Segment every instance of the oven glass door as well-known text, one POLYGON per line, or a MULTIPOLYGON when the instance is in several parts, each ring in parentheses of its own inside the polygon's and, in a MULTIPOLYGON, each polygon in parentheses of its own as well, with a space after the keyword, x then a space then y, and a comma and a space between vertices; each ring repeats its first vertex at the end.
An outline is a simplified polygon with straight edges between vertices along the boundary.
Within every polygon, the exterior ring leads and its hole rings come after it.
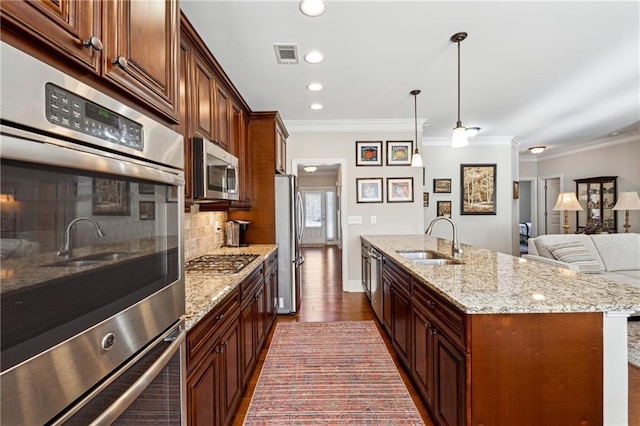
POLYGON ((179 242, 180 212, 177 193, 181 189, 176 185, 136 178, 134 172, 125 176, 113 173, 99 173, 81 169, 2 159, 0 166, 1 181, 0 277, 2 281, 0 314, 1 338, 1 370, 6 370, 62 342, 155 293, 179 279, 181 274, 179 242))

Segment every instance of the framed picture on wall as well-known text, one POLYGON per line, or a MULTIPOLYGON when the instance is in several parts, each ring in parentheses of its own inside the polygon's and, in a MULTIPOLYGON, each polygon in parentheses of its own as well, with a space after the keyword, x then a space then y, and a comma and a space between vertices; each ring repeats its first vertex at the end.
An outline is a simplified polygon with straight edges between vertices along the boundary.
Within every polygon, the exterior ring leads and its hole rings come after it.
POLYGON ((438 201, 437 204, 437 216, 442 216, 446 217, 451 218, 451 201, 438 201))
POLYGON ((461 215, 496 215, 496 164, 461 164, 461 215))
POLYGON ((93 215, 129 216, 130 216, 130 184, 126 181, 98 178, 93 178, 93 215))
POLYGON ((382 188, 383 178, 356 178, 357 192, 357 203, 379 203, 383 202, 383 186, 382 188))
POLYGON ((433 192, 436 193, 451 193, 451 179, 433 179, 433 192))
POLYGON ((382 141, 356 141, 356 166, 382 166, 382 141))
POLYGON ((519 199, 519 181, 513 181, 513 199, 515 200, 519 199))
POLYGON ((429 205, 429 194, 428 192, 424 192, 423 195, 423 205, 424 207, 428 207, 429 205))
POLYGON ((411 158, 413 151, 413 141, 386 141, 387 151, 387 166, 405 166, 411 164, 411 158))
POLYGON ((387 203, 398 202, 413 202, 413 178, 387 178, 387 203))

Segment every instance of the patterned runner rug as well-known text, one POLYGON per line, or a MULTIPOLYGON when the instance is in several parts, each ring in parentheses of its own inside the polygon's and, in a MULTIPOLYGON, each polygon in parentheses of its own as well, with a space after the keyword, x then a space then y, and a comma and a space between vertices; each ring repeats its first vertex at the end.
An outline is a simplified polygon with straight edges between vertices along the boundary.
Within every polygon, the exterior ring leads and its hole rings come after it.
POLYGON ((425 425, 373 321, 352 322, 298 323, 278 323, 244 421, 245 425, 359 424, 374 425, 425 425))

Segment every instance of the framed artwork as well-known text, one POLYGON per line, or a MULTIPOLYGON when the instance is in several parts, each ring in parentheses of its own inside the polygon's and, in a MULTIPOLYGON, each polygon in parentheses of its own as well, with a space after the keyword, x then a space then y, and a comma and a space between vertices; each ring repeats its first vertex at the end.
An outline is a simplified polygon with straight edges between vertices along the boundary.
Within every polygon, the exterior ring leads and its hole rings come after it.
POLYGON ((451 218, 451 201, 438 201, 437 204, 437 216, 442 216, 446 217, 451 218))
POLYGON ((413 202, 413 178, 387 178, 387 202, 391 203, 394 202, 413 202))
POLYGON ((154 194, 155 192, 155 184, 139 183, 139 194, 154 194))
POLYGON ((513 181, 513 199, 515 200, 519 199, 519 181, 513 181))
POLYGON ((411 164, 411 158, 413 151, 413 141, 386 141, 387 151, 386 156, 387 160, 386 164, 389 166, 403 166, 411 164))
POLYGON ((356 178, 357 192, 357 203, 379 203, 383 202, 383 186, 382 188, 383 178, 356 178))
POLYGON ((496 164, 461 164, 461 215, 496 215, 496 164))
POLYGON ((424 207, 428 207, 429 205, 429 194, 428 192, 424 192, 423 195, 423 205, 424 207))
POLYGON ((166 196, 167 202, 177 202, 178 200, 178 191, 181 187, 174 185, 167 187, 167 194, 166 196))
POLYGON ((433 179, 433 192, 436 193, 451 193, 451 179, 433 179))
POLYGON ((155 201, 139 201, 139 210, 140 220, 155 220, 155 201))
POLYGON ((130 216, 130 186, 129 182, 117 180, 98 178, 93 178, 93 215, 129 216, 130 216))
POLYGON ((356 166, 382 166, 382 141, 374 141, 370 142, 364 141, 356 141, 356 166))

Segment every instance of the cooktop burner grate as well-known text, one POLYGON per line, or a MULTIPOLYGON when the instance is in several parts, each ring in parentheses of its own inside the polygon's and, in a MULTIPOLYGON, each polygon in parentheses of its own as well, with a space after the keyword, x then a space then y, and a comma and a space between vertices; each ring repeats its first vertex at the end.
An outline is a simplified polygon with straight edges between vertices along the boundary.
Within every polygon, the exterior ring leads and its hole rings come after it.
POLYGON ((233 274, 238 272, 258 257, 256 254, 222 254, 218 255, 204 255, 202 256, 187 262, 185 268, 187 273, 206 273, 229 274, 233 274))

